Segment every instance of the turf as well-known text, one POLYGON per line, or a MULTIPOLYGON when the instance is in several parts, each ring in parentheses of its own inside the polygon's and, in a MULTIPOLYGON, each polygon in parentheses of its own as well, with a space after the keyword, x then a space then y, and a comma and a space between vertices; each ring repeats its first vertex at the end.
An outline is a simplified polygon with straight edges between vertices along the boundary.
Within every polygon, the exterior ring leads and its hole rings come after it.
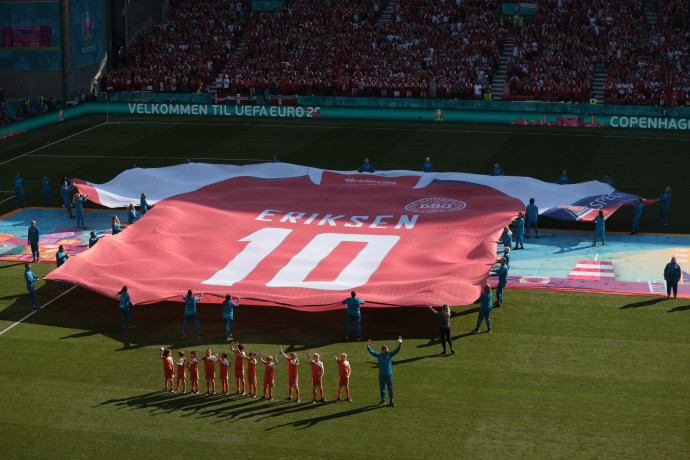
MULTIPOLYGON (((475 306, 454 306, 451 328, 457 354, 441 356, 435 317, 423 309, 364 309, 364 335, 374 340, 373 347, 393 346, 398 335, 404 336, 403 350, 393 359, 397 408, 378 407, 377 365, 362 343, 343 341, 344 312, 306 313, 270 307, 241 306, 232 332, 251 350, 275 354, 280 346, 300 354, 302 401, 311 400, 306 352, 320 351, 326 363, 326 405, 286 403, 287 373, 283 359, 277 370, 274 403, 239 398, 176 396, 164 392, 159 348, 228 351, 218 307, 200 305, 203 338, 179 337, 183 306, 173 302, 133 309, 136 329, 121 330, 118 308, 113 301, 76 287, 0 337, 3 360, 0 430, 5 458, 131 457, 204 458, 226 454, 246 458, 687 458, 690 439, 690 307, 687 300, 516 290, 507 290, 504 306, 492 313, 493 334, 468 335, 477 320, 475 306), (335 350, 349 353, 353 403, 334 403, 337 369, 332 357, 335 350)), ((274 152, 283 161, 334 169, 355 169, 366 155, 378 169, 420 169, 425 156, 430 155, 437 170, 487 173, 497 160, 509 174, 527 175, 555 182, 561 168, 568 168, 572 182, 599 178, 609 171, 620 190, 656 198, 669 183, 675 187, 669 228, 656 226, 656 210, 645 211, 642 229, 682 233, 689 219, 679 211, 687 194, 684 151, 690 137, 682 133, 557 130, 458 125, 246 120, 118 118, 119 124, 99 125, 105 120, 93 117, 72 121, 0 143, 0 177, 7 177, 7 191, 17 170, 26 178, 29 205, 40 203, 40 176, 46 171, 54 180, 64 174, 97 182, 107 181, 134 161, 141 167, 177 164, 187 157, 237 163, 268 160, 274 152)), ((31 311, 18 263, 0 263, 0 332, 31 311)), ((38 282, 38 296, 44 305, 59 295, 55 283, 38 282)), ((614 215, 607 228, 627 230, 632 213, 626 209, 614 215)), ((590 228, 582 224, 547 223, 546 227, 590 228)), ((0 203, 0 214, 14 209, 14 199, 0 203)), ((42 264, 33 267, 40 276, 53 266, 42 264)))

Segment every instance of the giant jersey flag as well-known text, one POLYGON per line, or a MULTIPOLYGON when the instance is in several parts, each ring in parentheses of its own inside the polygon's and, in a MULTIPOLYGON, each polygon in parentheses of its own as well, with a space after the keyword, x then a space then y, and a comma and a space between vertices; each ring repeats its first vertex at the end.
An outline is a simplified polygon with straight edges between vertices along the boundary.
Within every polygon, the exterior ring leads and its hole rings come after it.
POLYGON ((635 196, 616 191, 610 185, 594 182, 561 186, 522 177, 496 177, 459 173, 420 173, 409 171, 389 171, 373 174, 330 171, 282 163, 238 166, 193 163, 165 168, 127 170, 105 185, 76 180, 80 192, 89 195, 91 200, 113 208, 137 203, 142 191, 156 207, 119 235, 108 237, 48 275, 46 279, 63 280, 115 298, 123 285, 128 285, 133 302, 140 304, 180 298, 189 289, 207 294, 203 299, 218 303, 229 293, 254 301, 316 311, 337 308, 353 289, 372 306, 411 306, 472 303, 478 296, 496 257, 496 244, 503 230, 532 197, 537 197, 541 214, 572 220, 592 220, 600 208, 609 213, 635 196))

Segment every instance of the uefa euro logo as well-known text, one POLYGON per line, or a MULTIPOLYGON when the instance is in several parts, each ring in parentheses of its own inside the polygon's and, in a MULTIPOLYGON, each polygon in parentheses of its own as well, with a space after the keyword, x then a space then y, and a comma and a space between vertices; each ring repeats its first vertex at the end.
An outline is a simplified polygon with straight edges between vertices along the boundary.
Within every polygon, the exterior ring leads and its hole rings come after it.
POLYGON ((435 121, 444 121, 445 117, 445 113, 440 109, 436 109, 433 113, 434 122, 435 121))
POLYGON ((89 10, 87 10, 84 15, 81 22, 81 31, 83 39, 88 42, 93 40, 94 30, 94 23, 93 19, 89 10))

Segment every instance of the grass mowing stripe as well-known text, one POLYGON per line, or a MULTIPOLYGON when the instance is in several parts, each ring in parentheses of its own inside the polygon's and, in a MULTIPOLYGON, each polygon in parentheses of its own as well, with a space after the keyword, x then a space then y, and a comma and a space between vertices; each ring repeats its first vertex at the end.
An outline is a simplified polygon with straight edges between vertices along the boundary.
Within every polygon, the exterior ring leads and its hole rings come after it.
POLYGON ((73 134, 42 146, 18 156, 4 161, 5 162, 0 162, 0 166, 26 156, 30 155, 32 153, 51 146, 66 140, 84 133, 109 123, 104 122, 73 134))
MULTIPOLYGON (((4 330, 0 332, 0 336, 1 335, 8 331, 30 317, 39 311, 34 310, 18 321, 8 327, 4 330)), ((73 286, 66 291, 62 293, 45 304, 42 308, 43 309, 55 301, 62 297, 76 288, 76 286, 73 286)))

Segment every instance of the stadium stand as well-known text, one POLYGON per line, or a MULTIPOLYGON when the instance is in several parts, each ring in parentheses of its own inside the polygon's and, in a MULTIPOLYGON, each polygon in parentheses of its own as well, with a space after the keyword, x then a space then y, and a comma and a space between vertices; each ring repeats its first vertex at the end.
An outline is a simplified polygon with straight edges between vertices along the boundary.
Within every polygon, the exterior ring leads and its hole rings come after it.
POLYGON ((170 15, 167 21, 153 27, 151 31, 140 34, 127 51, 129 65, 107 74, 101 86, 102 90, 112 91, 183 92, 195 92, 212 82, 214 78, 232 56, 233 51, 239 43, 242 27, 240 19, 249 2, 245 0, 181 0, 171 6, 170 15))

